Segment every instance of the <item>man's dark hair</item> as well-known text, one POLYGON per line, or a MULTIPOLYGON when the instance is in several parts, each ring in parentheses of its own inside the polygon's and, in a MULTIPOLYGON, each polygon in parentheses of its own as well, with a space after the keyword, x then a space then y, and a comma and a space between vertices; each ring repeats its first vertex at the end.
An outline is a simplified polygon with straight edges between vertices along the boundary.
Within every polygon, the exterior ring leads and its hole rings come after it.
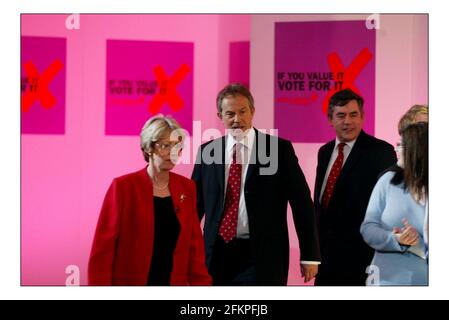
POLYGON ((335 107, 343 106, 350 102, 351 100, 355 100, 357 102, 359 109, 360 113, 363 115, 364 111, 363 110, 364 101, 362 97, 350 89, 344 89, 340 91, 339 91, 332 95, 332 96, 329 101, 328 110, 328 118, 331 119, 334 111, 335 107))
POLYGON ((228 96, 236 97, 236 96, 240 95, 248 99, 250 108, 254 110, 254 100, 252 95, 247 87, 240 83, 233 83, 229 84, 225 87, 218 93, 216 103, 218 112, 221 113, 222 111, 222 100, 228 96))

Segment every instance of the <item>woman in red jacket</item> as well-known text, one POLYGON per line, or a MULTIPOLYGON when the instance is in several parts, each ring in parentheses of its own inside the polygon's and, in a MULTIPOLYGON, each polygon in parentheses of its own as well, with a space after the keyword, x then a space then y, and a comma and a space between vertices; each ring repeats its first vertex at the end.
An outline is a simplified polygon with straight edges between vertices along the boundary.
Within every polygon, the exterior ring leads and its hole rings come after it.
POLYGON ((174 119, 157 115, 145 123, 141 133, 141 149, 148 166, 141 170, 114 179, 104 199, 94 239, 88 267, 89 285, 122 285, 126 286, 137 285, 208 285, 212 282, 205 265, 204 244, 196 208, 196 191, 194 181, 171 172, 181 151, 184 137, 179 125, 174 119))

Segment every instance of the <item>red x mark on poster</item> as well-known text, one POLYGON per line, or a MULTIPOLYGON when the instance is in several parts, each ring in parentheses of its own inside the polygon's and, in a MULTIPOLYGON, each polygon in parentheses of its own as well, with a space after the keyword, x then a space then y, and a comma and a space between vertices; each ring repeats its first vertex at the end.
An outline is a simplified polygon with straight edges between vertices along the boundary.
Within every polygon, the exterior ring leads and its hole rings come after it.
POLYGON ((186 64, 182 64, 181 66, 170 79, 161 66, 156 66, 153 71, 156 77, 156 80, 160 88, 158 93, 149 104, 149 112, 152 114, 158 113, 164 103, 164 102, 168 102, 172 110, 176 112, 182 109, 184 102, 181 98, 176 91, 176 86, 183 80, 190 70, 190 69, 186 64))
POLYGON ((24 68, 26 75, 28 79, 33 79, 33 85, 27 87, 26 91, 22 97, 21 104, 21 108, 22 112, 27 112, 31 107, 36 100, 39 100, 42 106, 46 109, 53 107, 56 103, 56 99, 50 91, 48 87, 53 78, 57 75, 59 71, 63 68, 63 64, 60 60, 56 59, 50 65, 40 76, 37 67, 30 61, 25 63, 24 68))
MULTIPOLYGON (((328 57, 328 63, 332 72, 336 75, 336 79, 339 73, 343 73, 342 84, 341 89, 349 88, 353 90, 354 92, 359 93, 359 91, 354 83, 356 78, 372 58, 372 53, 366 48, 359 53, 351 63, 346 70, 340 58, 336 52, 331 53, 328 57)), ((322 106, 323 113, 327 115, 328 105, 331 96, 339 90, 334 89, 329 91, 326 97, 323 102, 323 108, 322 106)))

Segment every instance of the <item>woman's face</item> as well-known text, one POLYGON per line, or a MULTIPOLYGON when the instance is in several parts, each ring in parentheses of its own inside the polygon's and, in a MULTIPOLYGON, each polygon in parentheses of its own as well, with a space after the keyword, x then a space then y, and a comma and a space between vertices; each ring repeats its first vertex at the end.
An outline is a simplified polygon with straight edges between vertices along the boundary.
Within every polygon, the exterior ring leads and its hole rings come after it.
POLYGON ((172 170, 178 161, 180 155, 182 150, 180 140, 176 140, 170 139, 170 134, 166 134, 161 137, 154 145, 151 158, 153 165, 158 171, 168 171, 172 170))
POLYGON ((398 160, 397 165, 402 168, 404 168, 404 153, 403 149, 402 138, 401 141, 398 143, 397 144, 395 150, 397 154, 398 160))

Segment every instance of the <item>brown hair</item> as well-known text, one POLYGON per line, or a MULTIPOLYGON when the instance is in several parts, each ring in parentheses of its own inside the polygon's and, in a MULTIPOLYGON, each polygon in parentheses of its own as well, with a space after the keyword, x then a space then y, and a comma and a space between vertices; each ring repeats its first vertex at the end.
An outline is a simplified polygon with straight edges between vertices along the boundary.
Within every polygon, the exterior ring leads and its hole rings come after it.
POLYGON ((403 129, 401 133, 402 138, 403 156, 404 167, 402 177, 396 176, 392 181, 393 184, 398 184, 402 179, 405 189, 417 196, 417 200, 422 200, 428 198, 428 123, 424 122, 417 123, 411 124, 403 129))
POLYGON ((239 95, 240 95, 248 99, 249 105, 251 109, 254 109, 254 101, 253 97, 251 93, 247 87, 240 83, 231 83, 226 86, 218 93, 216 101, 217 107, 218 112, 221 113, 222 111, 222 100, 228 96, 232 96, 235 97, 239 95))

